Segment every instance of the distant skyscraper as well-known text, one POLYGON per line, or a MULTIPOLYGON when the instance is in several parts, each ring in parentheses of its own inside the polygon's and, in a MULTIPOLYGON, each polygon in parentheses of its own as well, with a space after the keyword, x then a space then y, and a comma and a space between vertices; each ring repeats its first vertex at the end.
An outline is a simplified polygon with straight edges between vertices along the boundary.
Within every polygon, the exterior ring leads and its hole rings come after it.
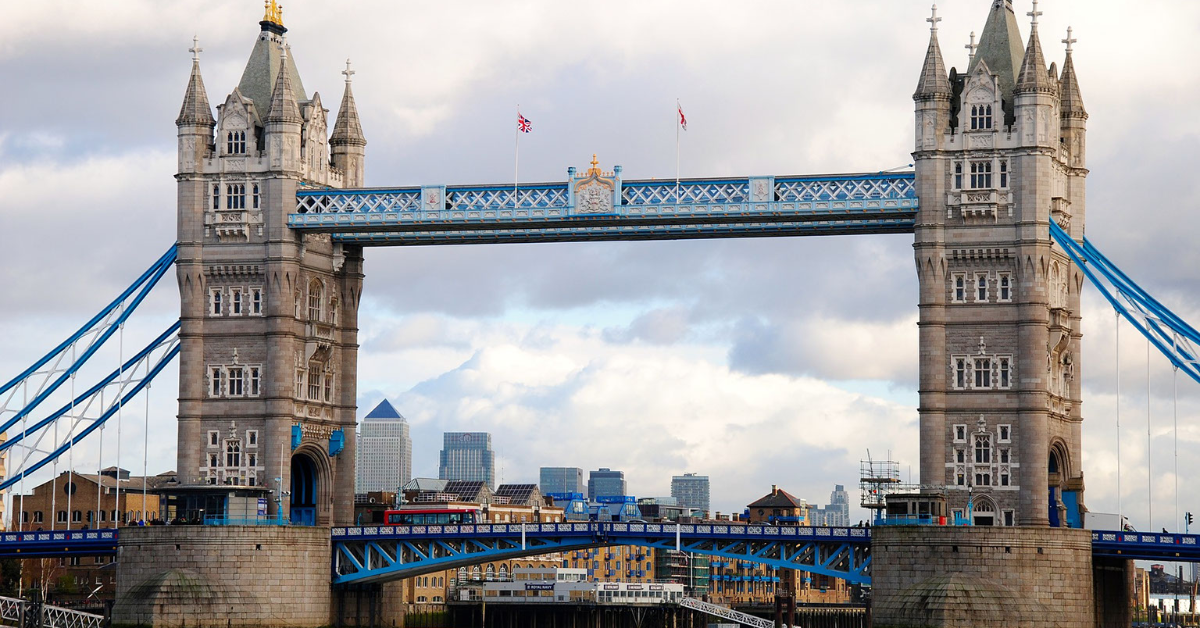
POLYGON ((614 496, 627 494, 626 484, 623 471, 614 471, 607 468, 602 468, 598 470, 589 472, 588 489, 588 497, 591 501, 600 496, 614 496))
POLYGON ((358 433, 356 451, 356 492, 361 493, 376 491, 396 491, 411 480, 412 456, 412 445, 408 423, 388 401, 384 400, 364 418, 358 433))
POLYGON ((826 509, 829 513, 827 516, 828 525, 835 526, 849 526, 849 502, 848 495, 844 488, 844 485, 835 485, 835 490, 831 492, 830 503, 826 509))
POLYGON ((490 488, 495 489, 494 454, 491 447, 491 437, 489 433, 479 432, 445 432, 444 437, 444 445, 440 455, 439 478, 447 480, 481 481, 487 484, 490 488))
POLYGON ((557 493, 585 493, 582 468, 568 467, 540 467, 539 486, 542 494, 557 493))
POLYGON ((673 476, 671 484, 671 495, 677 499, 679 505, 700 509, 705 512, 709 512, 710 493, 708 476, 702 476, 691 473, 686 473, 681 476, 673 476))
POLYGON ((817 526, 846 527, 850 525, 849 518, 849 503, 848 494, 844 489, 844 485, 835 485, 835 489, 831 492, 829 504, 824 508, 816 508, 810 509, 811 525, 817 526))

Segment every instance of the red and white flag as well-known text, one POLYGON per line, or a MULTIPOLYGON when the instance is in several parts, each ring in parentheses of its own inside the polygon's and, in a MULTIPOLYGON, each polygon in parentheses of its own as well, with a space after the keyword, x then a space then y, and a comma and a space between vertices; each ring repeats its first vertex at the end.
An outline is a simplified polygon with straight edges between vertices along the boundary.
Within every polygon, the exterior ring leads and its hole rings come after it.
POLYGON ((532 128, 532 124, 530 120, 526 118, 518 111, 518 129, 520 132, 527 133, 531 132, 532 128))
POLYGON ((684 131, 688 130, 687 129, 687 121, 681 107, 677 102, 677 108, 679 119, 679 124, 684 131))

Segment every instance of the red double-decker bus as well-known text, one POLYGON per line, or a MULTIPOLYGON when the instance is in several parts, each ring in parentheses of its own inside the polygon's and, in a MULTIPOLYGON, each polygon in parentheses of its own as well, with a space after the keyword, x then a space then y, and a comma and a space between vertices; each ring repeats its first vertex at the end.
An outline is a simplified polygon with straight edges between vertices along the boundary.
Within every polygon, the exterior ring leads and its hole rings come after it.
POLYGON ((448 525, 471 524, 480 521, 480 511, 475 509, 430 508, 428 509, 415 509, 389 510, 385 512, 385 525, 448 525))

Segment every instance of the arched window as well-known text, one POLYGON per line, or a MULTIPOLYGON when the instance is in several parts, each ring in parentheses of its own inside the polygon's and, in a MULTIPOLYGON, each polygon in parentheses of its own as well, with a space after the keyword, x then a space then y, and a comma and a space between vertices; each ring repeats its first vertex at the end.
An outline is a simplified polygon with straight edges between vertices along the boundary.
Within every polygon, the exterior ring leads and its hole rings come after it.
POLYGON ((978 113, 978 108, 976 105, 972 105, 971 110, 971 130, 977 130, 979 118, 978 113))
POLYGON ((226 209, 245 209, 245 184, 226 184, 227 198, 226 209))
POLYGON ((976 437, 975 450, 975 464, 991 464, 991 448, 990 435, 980 435, 976 437))
POLYGON ((490 581, 494 580, 495 576, 495 572, 494 568, 492 564, 488 564, 486 567, 486 580, 490 581))
POLYGON ((465 583, 467 580, 467 571, 466 567, 460 567, 458 570, 458 575, 457 577, 458 583, 465 583))
POLYGON ((476 581, 481 579, 480 573, 480 569, 478 565, 474 565, 476 566, 472 566, 471 573, 471 579, 476 581))
POLYGON ((212 209, 215 210, 219 209, 220 192, 220 188, 219 184, 214 184, 212 187, 212 209))
POLYGON ((955 293, 954 300, 957 302, 965 301, 965 278, 961 275, 955 276, 955 293))
POLYGON ((954 169, 954 189, 961 189, 963 182, 963 167, 962 162, 955 162, 954 169))
POLYGON ((323 300, 323 285, 319 279, 314 279, 309 283, 308 304, 308 316, 310 321, 319 322, 321 319, 321 308, 323 300))
POLYGON ((255 183, 252 187, 252 207, 257 210, 260 206, 260 189, 259 184, 255 183))
POLYGON ((984 302, 988 301, 988 296, 987 275, 979 275, 977 278, 977 301, 984 302))

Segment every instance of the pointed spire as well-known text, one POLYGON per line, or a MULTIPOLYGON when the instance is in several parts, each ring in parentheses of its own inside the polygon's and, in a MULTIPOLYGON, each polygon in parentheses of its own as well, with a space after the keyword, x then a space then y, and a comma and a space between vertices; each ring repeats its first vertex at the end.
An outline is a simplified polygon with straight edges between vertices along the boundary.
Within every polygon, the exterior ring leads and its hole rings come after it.
POLYGON ((193 54, 192 69, 180 114, 176 121, 177 126, 194 125, 200 125, 215 126, 215 120, 212 115, 204 84, 201 75, 199 63, 199 54, 203 49, 198 46, 198 37, 193 37, 194 46, 188 50, 193 54))
POLYGON ((1038 0, 1033 0, 1033 10, 1028 13, 1031 18, 1031 33, 1015 88, 1015 93, 1034 92, 1055 92, 1057 87, 1057 81, 1052 80, 1047 69, 1037 30, 1037 18, 1043 13, 1037 10, 1038 0))
POLYGON ((937 38, 937 24, 942 18, 937 17, 937 8, 934 4, 931 10, 933 15, 925 21, 931 22, 931 36, 929 45, 914 99, 930 99, 941 96, 949 98, 952 94, 951 88, 937 38))
POLYGON ((287 60, 289 48, 285 40, 282 44, 279 69, 271 98, 270 108, 266 118, 266 122, 302 122, 297 100, 291 84, 287 67, 287 60))
POLYGON ((981 62, 985 62, 989 71, 998 76, 1003 99, 1011 107, 1012 96, 1016 75, 1024 54, 1024 48, 1015 15, 1010 0, 994 0, 978 43, 978 48, 967 73, 973 72, 981 62))
POLYGON ((1067 38, 1061 41, 1066 45, 1066 56, 1060 81, 1060 87, 1061 109, 1063 117, 1081 117, 1086 119, 1087 115, 1082 99, 1072 59, 1073 45, 1077 40, 1072 37, 1072 28, 1068 27, 1067 32, 1067 38))
POLYGON ((346 69, 342 72, 345 77, 345 88, 343 97, 330 141, 330 145, 347 145, 351 144, 362 145, 367 144, 362 130, 351 87, 351 78, 355 72, 350 69, 351 63, 347 58, 346 63, 346 69))

